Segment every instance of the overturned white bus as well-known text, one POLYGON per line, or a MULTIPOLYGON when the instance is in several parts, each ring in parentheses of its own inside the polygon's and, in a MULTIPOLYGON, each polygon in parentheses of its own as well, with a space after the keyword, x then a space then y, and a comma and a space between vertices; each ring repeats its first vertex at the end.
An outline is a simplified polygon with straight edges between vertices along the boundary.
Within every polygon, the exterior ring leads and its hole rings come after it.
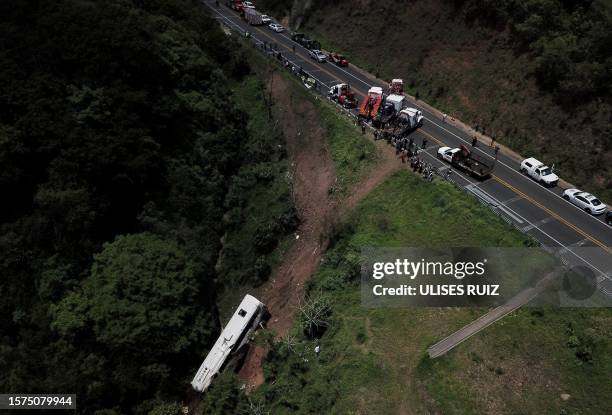
POLYGON ((254 297, 247 294, 244 298, 201 365, 191 383, 192 387, 197 391, 202 392, 206 390, 210 385, 213 379, 224 367, 228 361, 229 357, 238 357, 242 352, 246 351, 246 345, 252 332, 263 322, 267 319, 269 315, 265 305, 254 297))

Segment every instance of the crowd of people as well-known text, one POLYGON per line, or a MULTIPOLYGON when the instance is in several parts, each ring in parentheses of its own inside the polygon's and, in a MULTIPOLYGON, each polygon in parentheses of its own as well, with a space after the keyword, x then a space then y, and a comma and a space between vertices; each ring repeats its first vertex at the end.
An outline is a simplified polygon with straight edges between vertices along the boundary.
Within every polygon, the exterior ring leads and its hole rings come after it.
MULTIPOLYGON (((419 154, 426 149, 428 142, 426 138, 422 138, 420 146, 415 142, 413 136, 399 137, 394 135, 382 129, 376 129, 374 132, 374 141, 382 139, 386 140, 391 145, 395 147, 396 154, 402 163, 407 163, 414 172, 422 175, 425 180, 432 181, 434 176, 438 171, 432 164, 422 159, 419 154)), ((365 133, 366 125, 362 119, 360 122, 363 132, 365 133)), ((444 178, 450 178, 451 170, 449 169, 444 178)))

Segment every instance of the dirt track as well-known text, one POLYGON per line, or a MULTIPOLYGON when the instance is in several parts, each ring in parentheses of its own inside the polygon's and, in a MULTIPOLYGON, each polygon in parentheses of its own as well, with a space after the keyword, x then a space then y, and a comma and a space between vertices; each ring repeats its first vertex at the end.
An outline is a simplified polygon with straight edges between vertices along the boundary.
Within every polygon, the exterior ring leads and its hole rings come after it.
MULTIPOLYGON (((326 248, 327 243, 323 236, 326 224, 332 223, 340 219, 383 180, 401 167, 401 163, 388 146, 384 146, 382 153, 384 160, 359 184, 354 187, 354 191, 343 201, 330 197, 329 190, 335 179, 333 162, 328 150, 326 132, 322 127, 315 107, 312 102, 291 96, 291 85, 283 76, 274 75, 272 92, 276 113, 287 141, 287 148, 293 167, 293 186, 296 205, 302 222, 296 232, 297 238, 285 253, 281 263, 264 289, 263 300, 270 310, 272 317, 267 326, 278 337, 285 335, 292 325, 299 304, 304 295, 304 284, 318 269, 322 253, 326 248)), ((253 347, 249 353, 239 375, 246 381, 248 390, 255 388, 264 382, 262 363, 266 353, 261 347, 253 347)))

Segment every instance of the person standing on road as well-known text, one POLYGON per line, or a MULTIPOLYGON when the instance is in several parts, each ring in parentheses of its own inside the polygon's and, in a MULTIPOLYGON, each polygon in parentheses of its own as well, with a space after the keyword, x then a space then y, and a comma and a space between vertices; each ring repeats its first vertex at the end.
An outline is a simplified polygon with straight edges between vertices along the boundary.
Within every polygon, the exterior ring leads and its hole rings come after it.
POLYGON ((477 141, 478 141, 476 136, 474 136, 472 140, 472 147, 476 147, 477 145, 477 141))
POLYGON ((497 159, 500 148, 499 146, 495 146, 494 152, 495 156, 496 160, 497 159))
POLYGON ((292 51, 295 53, 296 48, 294 43, 292 46, 292 51))
POLYGON ((443 113, 442 120, 444 122, 446 122, 447 114, 445 113, 443 113))
POLYGON ((491 138, 490 147, 495 147, 495 137, 492 136, 491 138))
POLYGON ((422 147, 422 149, 426 149, 428 143, 427 138, 423 138, 422 147))

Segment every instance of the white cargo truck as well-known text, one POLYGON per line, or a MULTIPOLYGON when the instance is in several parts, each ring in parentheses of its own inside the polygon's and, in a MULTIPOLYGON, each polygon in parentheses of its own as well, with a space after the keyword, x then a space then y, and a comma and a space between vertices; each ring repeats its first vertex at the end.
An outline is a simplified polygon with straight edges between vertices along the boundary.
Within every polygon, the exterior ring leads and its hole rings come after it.
POLYGON ((258 12, 256 9, 252 8, 245 8, 244 11, 244 16, 246 21, 251 25, 262 25, 264 24, 263 17, 262 13, 258 12))

